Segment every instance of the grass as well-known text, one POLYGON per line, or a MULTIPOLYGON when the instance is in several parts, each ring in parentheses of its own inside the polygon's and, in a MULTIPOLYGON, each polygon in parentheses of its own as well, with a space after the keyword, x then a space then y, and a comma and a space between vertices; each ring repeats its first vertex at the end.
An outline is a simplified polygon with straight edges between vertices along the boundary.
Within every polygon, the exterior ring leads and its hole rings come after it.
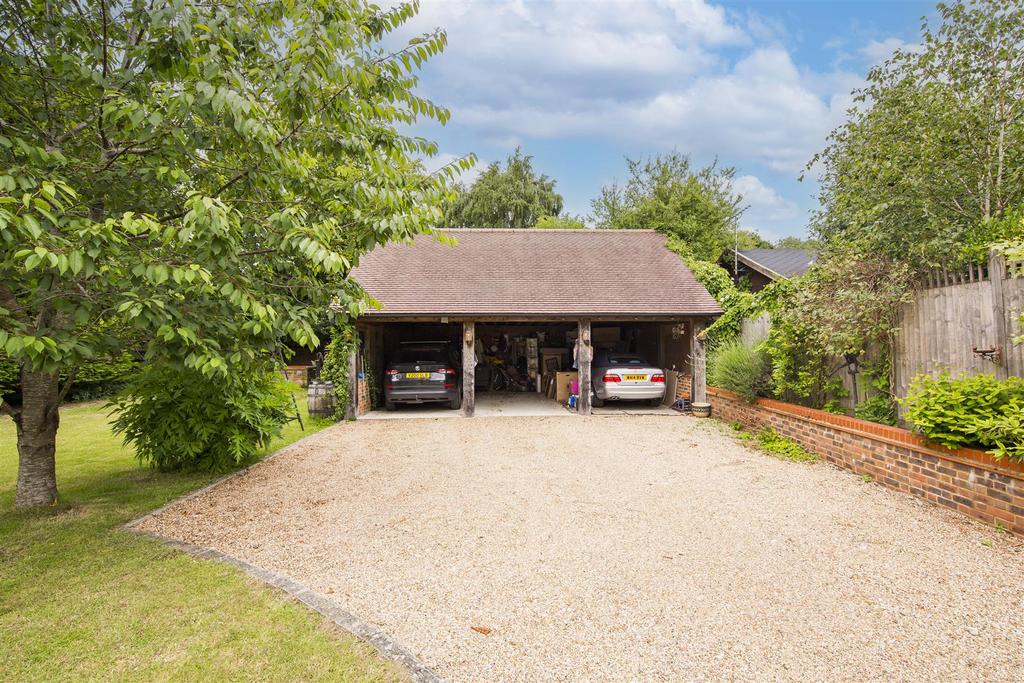
MULTIPOLYGON (((17 462, 15 429, 11 419, 0 421, 0 670, 5 680, 82 680, 87 679, 152 680, 395 680, 403 677, 396 667, 378 657, 369 646, 327 624, 319 615, 225 564, 194 559, 159 542, 118 529, 123 523, 214 480, 215 475, 159 473, 138 464, 131 450, 111 434, 101 403, 91 403, 63 408, 58 441, 58 483, 61 506, 43 511, 20 512, 13 509, 17 462)), ((322 422, 303 432, 291 422, 268 451, 273 451, 323 426, 322 422)))

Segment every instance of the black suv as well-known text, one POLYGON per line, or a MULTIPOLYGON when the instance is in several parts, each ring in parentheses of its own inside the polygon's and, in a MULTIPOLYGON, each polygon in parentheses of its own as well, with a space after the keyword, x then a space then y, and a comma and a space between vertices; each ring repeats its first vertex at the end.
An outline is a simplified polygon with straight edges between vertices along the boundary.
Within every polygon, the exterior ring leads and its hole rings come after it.
POLYGON ((460 409, 462 395, 460 363, 450 342, 409 342, 402 344, 397 354, 387 365, 384 376, 385 406, 386 410, 395 410, 398 404, 418 404, 432 402, 447 403, 451 409, 460 409))

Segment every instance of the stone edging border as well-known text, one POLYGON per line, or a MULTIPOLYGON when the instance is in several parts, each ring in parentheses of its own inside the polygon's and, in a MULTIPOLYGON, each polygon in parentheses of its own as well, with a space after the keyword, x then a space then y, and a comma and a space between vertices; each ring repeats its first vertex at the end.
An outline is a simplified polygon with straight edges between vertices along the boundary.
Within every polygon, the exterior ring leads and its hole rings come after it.
POLYGON ((442 679, 408 649, 382 630, 356 617, 335 600, 283 575, 263 569, 244 560, 215 550, 171 539, 139 529, 138 525, 147 519, 161 513, 172 506, 201 495, 227 481, 244 474, 254 467, 281 455, 321 435, 325 429, 300 439, 258 461, 219 479, 206 486, 175 499, 160 507, 122 525, 124 531, 153 539, 175 549, 200 559, 219 561, 236 567, 255 579, 280 590, 319 613, 333 624, 374 647, 383 657, 400 665, 416 683, 444 683, 442 679))

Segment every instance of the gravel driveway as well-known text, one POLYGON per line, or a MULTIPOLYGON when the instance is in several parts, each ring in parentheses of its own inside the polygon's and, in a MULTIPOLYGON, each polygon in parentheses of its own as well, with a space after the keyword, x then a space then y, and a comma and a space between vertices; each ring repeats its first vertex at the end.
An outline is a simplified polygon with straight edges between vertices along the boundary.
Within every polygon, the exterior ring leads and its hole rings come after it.
POLYGON ((443 677, 454 681, 772 679, 1023 680, 1024 676, 1024 552, 1020 543, 935 506, 881 488, 830 466, 783 462, 743 447, 714 422, 681 417, 562 417, 356 422, 330 428, 302 446, 144 522, 145 530, 222 551, 296 579, 340 601, 352 613, 392 635, 443 677))

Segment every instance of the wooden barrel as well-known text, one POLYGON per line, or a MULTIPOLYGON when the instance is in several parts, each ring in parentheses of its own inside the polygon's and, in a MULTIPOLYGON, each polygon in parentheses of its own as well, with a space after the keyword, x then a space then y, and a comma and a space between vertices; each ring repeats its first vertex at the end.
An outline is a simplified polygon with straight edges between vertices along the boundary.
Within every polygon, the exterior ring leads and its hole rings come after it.
POLYGON ((335 399, 333 382, 326 382, 314 381, 309 383, 307 390, 307 404, 309 416, 312 417, 329 418, 335 416, 335 399))

